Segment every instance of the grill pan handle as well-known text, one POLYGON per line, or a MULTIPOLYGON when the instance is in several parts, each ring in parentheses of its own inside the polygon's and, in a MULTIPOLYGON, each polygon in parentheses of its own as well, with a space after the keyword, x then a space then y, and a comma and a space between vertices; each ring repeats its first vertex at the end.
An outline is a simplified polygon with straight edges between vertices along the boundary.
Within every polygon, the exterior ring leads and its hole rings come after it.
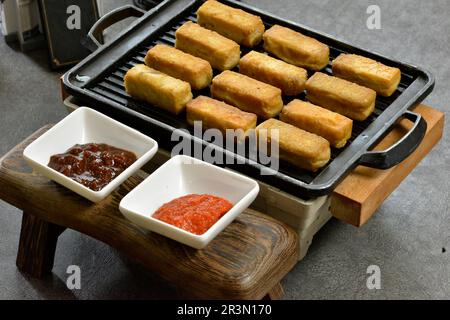
POLYGON ((89 50, 93 52, 99 48, 103 43, 103 31, 112 25, 127 18, 132 17, 141 17, 147 12, 144 10, 139 8, 132 5, 126 5, 118 8, 109 12, 103 16, 92 26, 82 44, 89 50))
POLYGON ((423 117, 419 114, 408 111, 406 111, 403 117, 415 123, 414 124, 411 130, 395 144, 383 151, 370 151, 361 156, 358 163, 361 165, 378 169, 390 169, 404 160, 417 149, 424 137, 427 129, 427 124, 423 117))

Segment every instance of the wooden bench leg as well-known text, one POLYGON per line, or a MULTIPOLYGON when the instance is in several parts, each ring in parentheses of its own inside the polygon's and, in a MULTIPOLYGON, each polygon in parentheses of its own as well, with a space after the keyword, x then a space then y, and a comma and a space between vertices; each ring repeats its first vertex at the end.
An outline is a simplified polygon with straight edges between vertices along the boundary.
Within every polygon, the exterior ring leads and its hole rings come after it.
POLYGON ((275 287, 271 289, 263 299, 264 300, 278 300, 284 297, 284 290, 280 282, 275 287))
POLYGON ((42 220, 31 214, 23 212, 21 230, 18 250, 16 264, 19 270, 32 276, 33 277, 39 278, 51 272, 53 266, 56 247, 58 236, 66 229, 62 227, 42 220))

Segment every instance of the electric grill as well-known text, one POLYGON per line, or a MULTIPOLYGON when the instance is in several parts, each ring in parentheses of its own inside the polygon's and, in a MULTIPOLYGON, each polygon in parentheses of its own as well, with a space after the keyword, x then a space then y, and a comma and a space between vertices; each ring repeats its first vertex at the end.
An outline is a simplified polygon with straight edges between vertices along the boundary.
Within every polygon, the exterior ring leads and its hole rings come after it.
MULTIPOLYGON (((302 25, 279 18, 237 1, 223 0, 223 3, 260 16, 267 29, 276 24, 285 26, 317 39, 330 47, 330 62, 341 53, 353 53, 371 58, 390 66, 399 68, 402 72, 402 80, 396 92, 388 98, 378 96, 374 113, 364 122, 354 122, 353 134, 346 147, 340 150, 332 149, 332 158, 328 165, 318 172, 312 173, 301 170, 285 162, 280 162, 280 169, 275 175, 260 175, 265 166, 245 155, 238 154, 233 150, 228 150, 193 135, 193 131, 186 121, 185 114, 176 116, 132 98, 125 91, 122 78, 130 68, 137 64, 144 63, 144 57, 150 48, 159 43, 173 46, 175 42, 175 31, 186 21, 196 21, 196 12, 203 0, 174 0, 164 2, 146 13, 129 6, 106 15, 89 33, 91 48, 99 47, 88 57, 65 74, 63 81, 65 90, 80 101, 157 139, 162 148, 169 150, 179 141, 171 141, 171 135, 175 129, 187 129, 180 133, 182 137, 202 146, 212 148, 217 153, 234 159, 234 165, 226 164, 232 169, 238 171, 294 196, 305 199, 329 194, 338 183, 358 164, 381 169, 393 167, 409 156, 417 147, 423 139, 426 129, 426 123, 420 115, 408 110, 423 100, 434 88, 434 77, 428 72, 415 66, 388 58, 375 52, 358 48, 302 25), (107 20, 116 21, 124 16, 141 16, 110 44, 100 46, 95 37, 107 23, 107 20), (404 117, 414 122, 412 129, 397 143, 384 152, 370 150, 383 137, 396 122, 404 117)), ((210 95, 209 89, 194 92, 194 95, 210 95)), ((321 71, 331 75, 331 64, 321 71)), ((242 56, 250 50, 241 46, 242 56)), ((263 51, 262 45, 252 49, 263 51)), ((293 98, 285 98, 285 104, 293 98)), ((303 95, 295 98, 305 99, 303 95)))

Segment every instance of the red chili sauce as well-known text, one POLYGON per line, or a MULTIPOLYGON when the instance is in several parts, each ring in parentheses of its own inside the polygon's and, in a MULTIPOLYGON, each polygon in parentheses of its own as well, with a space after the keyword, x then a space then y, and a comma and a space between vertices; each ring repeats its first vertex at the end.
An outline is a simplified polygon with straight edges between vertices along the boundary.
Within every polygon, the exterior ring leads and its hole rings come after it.
POLYGON ((136 161, 136 156, 134 153, 105 144, 100 144, 91 143, 80 145, 78 144, 68 150, 64 153, 51 156, 48 166, 53 169, 69 177, 94 191, 99 191, 132 164, 136 161))
POLYGON ((160 220, 197 235, 200 235, 204 233, 212 226, 226 213, 234 206, 228 200, 215 196, 204 194, 200 195, 196 194, 191 194, 173 200, 165 204, 154 213, 153 217, 160 220))

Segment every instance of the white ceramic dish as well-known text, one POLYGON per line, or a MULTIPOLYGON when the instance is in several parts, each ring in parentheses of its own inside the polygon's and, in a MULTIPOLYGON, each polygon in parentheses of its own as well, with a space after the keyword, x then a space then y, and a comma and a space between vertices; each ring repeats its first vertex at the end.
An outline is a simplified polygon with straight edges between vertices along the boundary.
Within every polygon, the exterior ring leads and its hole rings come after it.
POLYGON ((156 141, 149 137, 137 131, 94 110, 85 107, 81 107, 66 117, 32 143, 24 150, 23 155, 30 166, 40 173, 84 197, 94 202, 100 201, 106 197, 115 189, 152 158, 157 151, 158 145, 156 141), (137 160, 129 167, 107 185, 99 191, 94 191, 49 167, 47 165, 51 156, 57 154, 64 152, 76 144, 85 144, 87 143, 104 143, 133 152, 137 155, 137 160))
POLYGON ((122 199, 119 207, 124 216, 141 227, 150 230, 200 250, 206 246, 245 209, 253 202, 260 190, 257 182, 247 177, 187 156, 175 156, 164 164, 122 199), (224 198, 232 203, 233 207, 203 235, 196 235, 151 217, 153 213, 164 204, 174 199, 189 194, 208 194, 224 198))

